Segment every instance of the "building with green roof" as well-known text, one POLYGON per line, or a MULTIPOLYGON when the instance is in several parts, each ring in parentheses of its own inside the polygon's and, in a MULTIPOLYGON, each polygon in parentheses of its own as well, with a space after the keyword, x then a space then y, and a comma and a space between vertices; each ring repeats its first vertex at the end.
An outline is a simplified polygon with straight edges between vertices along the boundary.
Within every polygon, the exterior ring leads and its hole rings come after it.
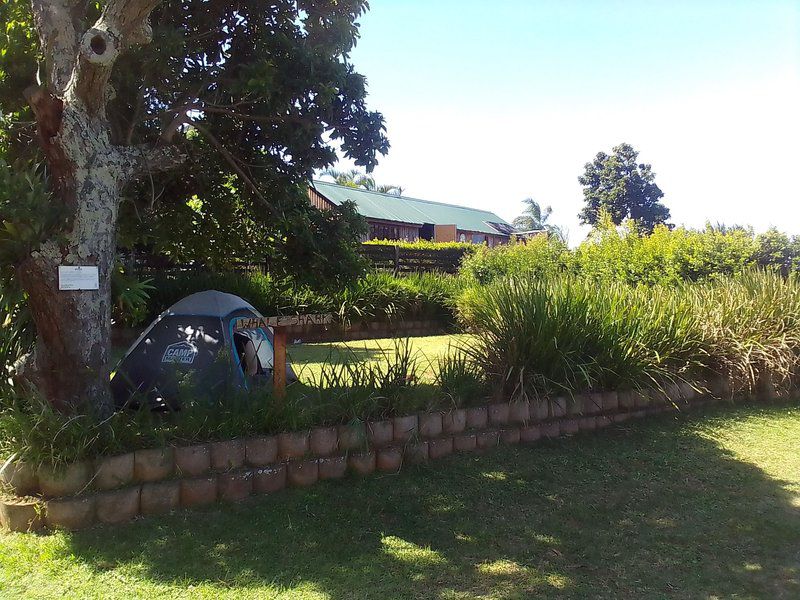
POLYGON ((313 181, 309 189, 310 202, 321 209, 328 210, 339 206, 346 201, 352 201, 361 215, 367 220, 369 227, 368 239, 390 239, 410 241, 425 239, 433 241, 460 241, 474 243, 484 243, 492 246, 508 242, 510 235, 515 232, 514 227, 496 214, 490 211, 349 187, 322 181, 313 181))

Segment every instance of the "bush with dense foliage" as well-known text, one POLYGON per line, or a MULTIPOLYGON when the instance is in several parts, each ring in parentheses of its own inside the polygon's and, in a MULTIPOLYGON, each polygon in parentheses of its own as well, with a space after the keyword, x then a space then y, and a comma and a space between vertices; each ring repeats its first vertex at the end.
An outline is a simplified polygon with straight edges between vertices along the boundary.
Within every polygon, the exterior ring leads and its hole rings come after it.
POLYGON ((651 235, 641 235, 631 221, 620 227, 598 227, 574 252, 573 266, 575 271, 584 277, 595 280, 607 280, 638 284, 674 284, 687 280, 694 281, 714 276, 739 273, 754 263, 754 256, 758 246, 751 232, 739 229, 725 231, 709 226, 703 231, 680 228, 670 229, 662 225, 656 226, 651 235))
POLYGON ((472 255, 464 258, 460 274, 484 284, 505 276, 527 275, 541 277, 564 272, 594 281, 654 285, 658 284, 673 285, 685 281, 694 281, 740 273, 755 265, 775 269, 784 274, 800 270, 800 236, 790 237, 773 229, 756 236, 750 229, 739 227, 728 228, 708 225, 702 230, 656 226, 652 234, 643 234, 631 220, 618 227, 606 215, 583 243, 571 251, 559 239, 540 237, 529 241, 493 248, 481 247, 472 255))
POLYGON ((464 258, 461 269, 461 274, 481 284, 486 284, 499 277, 525 274, 537 277, 551 276, 567 269, 570 261, 570 254, 566 245, 559 238, 544 236, 537 236, 524 243, 520 242, 494 247, 481 246, 471 255, 464 258))

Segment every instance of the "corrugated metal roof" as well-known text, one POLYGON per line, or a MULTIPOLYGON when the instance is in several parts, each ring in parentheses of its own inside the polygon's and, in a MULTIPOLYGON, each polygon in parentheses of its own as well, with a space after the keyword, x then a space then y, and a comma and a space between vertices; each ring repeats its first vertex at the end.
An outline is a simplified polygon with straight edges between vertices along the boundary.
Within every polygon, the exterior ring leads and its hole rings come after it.
POLYGON ((510 226, 504 219, 489 211, 383 193, 348 187, 321 181, 314 181, 312 185, 321 194, 335 205, 339 205, 349 199, 357 205, 359 213, 368 218, 402 222, 420 225, 427 223, 446 225, 455 224, 458 229, 491 234, 497 234, 501 232, 487 224, 491 222, 510 226))

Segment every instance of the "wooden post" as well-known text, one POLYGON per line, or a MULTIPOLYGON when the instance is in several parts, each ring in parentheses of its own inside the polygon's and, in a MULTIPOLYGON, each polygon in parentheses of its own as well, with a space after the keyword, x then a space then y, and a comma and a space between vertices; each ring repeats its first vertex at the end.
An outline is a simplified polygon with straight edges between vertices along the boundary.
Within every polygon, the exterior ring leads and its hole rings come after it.
POLYGON ((395 265, 394 272, 395 277, 399 275, 400 269, 400 249, 399 245, 394 245, 394 261, 395 265))
POLYGON ((273 346, 273 391, 276 398, 280 399, 284 399, 286 394, 286 373, 287 369, 286 350, 286 343, 287 337, 285 327, 274 327, 273 346))

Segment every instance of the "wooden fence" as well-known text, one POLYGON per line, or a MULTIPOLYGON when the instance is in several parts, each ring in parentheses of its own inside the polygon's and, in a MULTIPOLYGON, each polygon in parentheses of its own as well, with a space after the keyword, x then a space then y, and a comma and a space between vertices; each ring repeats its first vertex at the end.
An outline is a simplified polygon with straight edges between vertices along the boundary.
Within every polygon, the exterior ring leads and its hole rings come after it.
POLYGON ((410 248, 399 246, 371 244, 361 244, 361 254, 371 262, 378 269, 389 270, 395 273, 426 272, 435 272, 456 273, 463 257, 466 252, 463 248, 427 249, 410 248))
MULTIPOLYGON (((420 272, 433 272, 456 273, 466 250, 462 248, 421 249, 390 245, 362 244, 359 251, 376 269, 392 271, 394 274, 420 272)), ((208 267, 202 263, 186 264, 176 264, 156 255, 138 254, 121 256, 121 260, 131 272, 141 277, 159 274, 203 273, 208 271, 208 267)), ((226 271, 242 274, 269 273, 269 263, 237 263, 226 271)))

